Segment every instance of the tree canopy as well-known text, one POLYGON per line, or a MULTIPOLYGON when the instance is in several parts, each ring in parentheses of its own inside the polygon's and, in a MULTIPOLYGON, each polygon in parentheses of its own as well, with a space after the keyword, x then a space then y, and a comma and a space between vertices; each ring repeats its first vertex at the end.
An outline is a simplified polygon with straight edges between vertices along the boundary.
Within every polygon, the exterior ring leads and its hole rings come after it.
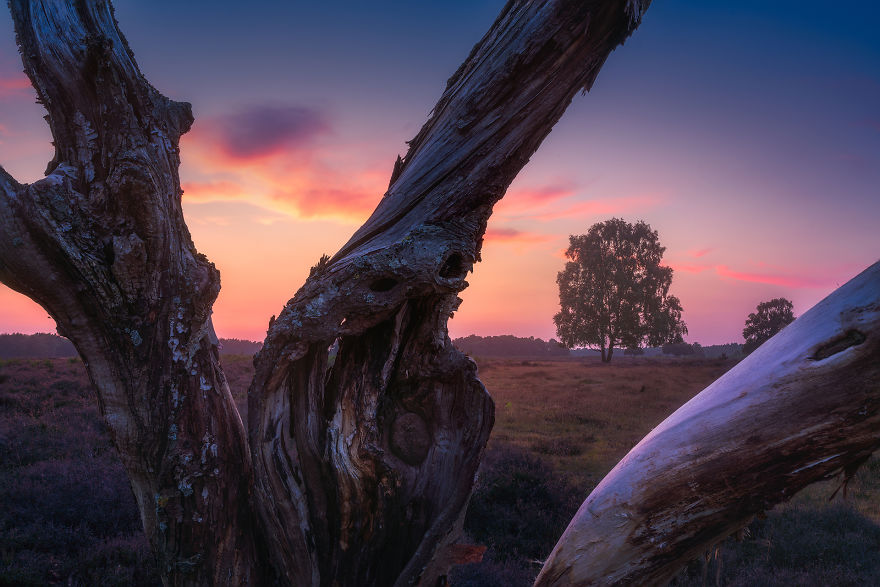
POLYGON ((785 298, 775 298, 769 301, 762 302, 757 305, 756 312, 750 313, 745 323, 743 334, 745 341, 743 352, 749 354, 795 319, 793 312, 793 303, 785 298))
POLYGON ((665 248, 660 245, 657 232, 642 220, 634 225, 616 217, 593 225, 585 235, 572 235, 566 256, 569 260, 557 277, 561 310, 554 317, 558 335, 565 346, 584 346, 599 347, 604 362, 610 362, 615 348, 633 348, 645 343, 652 346, 681 341, 688 328, 681 319, 682 307, 678 297, 668 294, 674 270, 660 264, 665 248))

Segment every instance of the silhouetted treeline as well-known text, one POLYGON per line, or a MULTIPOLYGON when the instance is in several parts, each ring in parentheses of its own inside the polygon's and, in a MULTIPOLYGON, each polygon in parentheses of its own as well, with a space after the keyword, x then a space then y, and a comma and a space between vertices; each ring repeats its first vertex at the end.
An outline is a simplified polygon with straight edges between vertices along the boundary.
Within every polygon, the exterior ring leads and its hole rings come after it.
MULTIPOLYGON (((55 334, 41 333, 31 335, 16 333, 12 334, 0 334, 0 359, 19 358, 57 358, 78 356, 72 343, 67 339, 55 334)), ((221 354, 229 354, 252 355, 261 349, 262 343, 239 339, 224 339, 220 338, 221 354)))
POLYGON ((220 338, 220 350, 221 354, 249 355, 253 355, 262 348, 262 343, 248 340, 234 338, 230 339, 220 338))
POLYGON ((670 343, 662 346, 662 352, 664 355, 683 356, 689 356, 701 358, 734 358, 740 356, 743 346, 737 343, 732 343, 721 345, 714 345, 703 347, 697 342, 690 344, 682 342, 680 343, 670 343))
POLYGON ((40 333, 31 335, 16 333, 12 334, 0 334, 0 358, 55 358, 76 356, 77 352, 70 341, 55 334, 40 333))
POLYGON ((484 357, 517 356, 569 356, 569 351, 555 340, 545 341, 535 337, 522 338, 509 335, 491 336, 483 337, 475 335, 465 337, 452 340, 455 346, 468 355, 484 357))

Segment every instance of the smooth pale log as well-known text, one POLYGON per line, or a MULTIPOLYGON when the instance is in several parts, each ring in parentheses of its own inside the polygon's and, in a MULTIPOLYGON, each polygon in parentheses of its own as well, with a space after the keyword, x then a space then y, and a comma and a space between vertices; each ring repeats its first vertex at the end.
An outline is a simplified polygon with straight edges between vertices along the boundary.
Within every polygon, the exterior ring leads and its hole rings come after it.
POLYGON ((811 483, 844 473, 844 483, 880 444, 880 263, 876 263, 812 308, 656 427, 609 473, 584 502, 544 565, 535 585, 662 584, 671 579, 681 566, 716 542, 748 524, 752 516, 786 500, 811 483))

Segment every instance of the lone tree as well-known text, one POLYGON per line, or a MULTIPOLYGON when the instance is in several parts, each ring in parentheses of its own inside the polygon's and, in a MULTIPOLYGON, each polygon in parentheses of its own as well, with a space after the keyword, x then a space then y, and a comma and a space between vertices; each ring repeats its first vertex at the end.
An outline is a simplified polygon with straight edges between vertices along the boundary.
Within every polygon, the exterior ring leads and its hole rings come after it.
POLYGON ((678 298, 668 293, 674 270, 660 264, 665 248, 660 245, 657 232, 642 220, 633 225, 617 218, 593 225, 586 235, 572 235, 566 255, 570 260, 557 278, 561 310, 554 317, 560 339, 567 346, 592 346, 600 349, 603 362, 610 362, 615 348, 633 348, 645 343, 655 347, 670 342, 680 342, 687 329, 681 318, 682 308, 678 298))
POLYGON ((748 355, 794 320, 793 303, 785 298, 776 298, 769 301, 759 303, 754 313, 750 313, 745 323, 743 334, 745 341, 743 348, 743 353, 748 355))

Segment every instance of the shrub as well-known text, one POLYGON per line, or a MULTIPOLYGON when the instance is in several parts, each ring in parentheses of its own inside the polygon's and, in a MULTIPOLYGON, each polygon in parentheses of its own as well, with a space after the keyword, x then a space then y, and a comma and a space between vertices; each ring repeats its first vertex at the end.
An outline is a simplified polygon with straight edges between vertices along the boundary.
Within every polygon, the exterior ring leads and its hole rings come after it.
POLYGON ((490 547, 497 561, 502 562, 515 558, 537 559, 547 556, 579 505, 582 497, 581 493, 553 474, 552 470, 540 460, 511 445, 495 445, 484 458, 477 484, 465 520, 465 528, 476 541, 490 547))

